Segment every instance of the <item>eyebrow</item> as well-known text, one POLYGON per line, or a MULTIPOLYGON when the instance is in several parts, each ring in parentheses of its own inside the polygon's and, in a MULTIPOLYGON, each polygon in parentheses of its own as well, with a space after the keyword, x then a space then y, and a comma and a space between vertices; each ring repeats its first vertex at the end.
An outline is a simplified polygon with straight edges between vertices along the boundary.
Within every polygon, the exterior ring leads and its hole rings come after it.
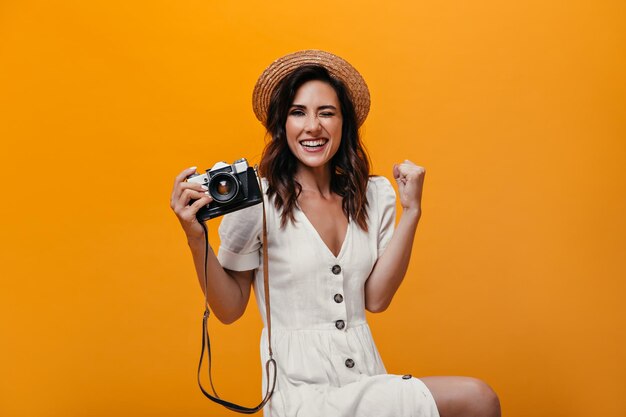
MULTIPOLYGON (((317 110, 323 110, 328 109, 337 110, 335 106, 331 105, 322 105, 317 108, 317 110)), ((298 104, 294 104, 290 107, 293 108, 306 109, 306 106, 304 105, 298 104)))

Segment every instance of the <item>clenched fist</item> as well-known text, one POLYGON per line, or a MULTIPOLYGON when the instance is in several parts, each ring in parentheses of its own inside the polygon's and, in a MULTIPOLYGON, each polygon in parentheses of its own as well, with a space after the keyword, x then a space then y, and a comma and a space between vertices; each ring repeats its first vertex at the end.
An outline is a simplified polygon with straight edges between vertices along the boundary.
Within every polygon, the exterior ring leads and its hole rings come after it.
POLYGON ((395 164, 393 168, 393 175, 398 185, 400 201, 402 206, 405 211, 414 211, 418 216, 421 215, 421 200, 425 171, 423 167, 419 166, 408 160, 399 164, 395 164))

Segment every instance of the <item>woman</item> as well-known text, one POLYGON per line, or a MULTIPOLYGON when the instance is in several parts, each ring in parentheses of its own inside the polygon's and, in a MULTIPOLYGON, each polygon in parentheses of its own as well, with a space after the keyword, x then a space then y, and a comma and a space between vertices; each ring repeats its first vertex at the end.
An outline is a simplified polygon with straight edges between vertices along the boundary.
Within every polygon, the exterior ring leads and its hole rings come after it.
MULTIPOLYGON (((369 95, 366 84, 356 70, 340 57, 321 51, 301 51, 281 58, 268 67, 257 82, 253 96, 254 110, 271 135, 260 163, 267 213, 273 352, 278 367, 276 390, 264 413, 271 416, 394 416, 491 417, 500 415, 498 398, 488 386, 479 380, 463 377, 418 377, 387 375, 365 319, 365 311, 382 312, 388 307, 407 270, 415 232, 421 213, 421 197, 425 170, 409 161, 394 165, 393 170, 403 211, 394 233, 396 192, 385 177, 370 176, 368 160, 357 131, 369 111, 369 95)), ((201 285, 216 316, 224 323, 232 323, 244 313, 253 284, 260 310, 264 317, 263 263, 260 257, 262 218, 260 205, 226 215, 220 227, 221 246, 217 257, 211 252, 207 260, 208 287, 204 289, 204 230, 194 217, 198 209, 212 200, 201 185, 183 181, 196 170, 190 167, 176 178, 171 204, 187 236, 201 285)), ((263 364, 267 358, 267 332, 264 328, 261 341, 263 364)))

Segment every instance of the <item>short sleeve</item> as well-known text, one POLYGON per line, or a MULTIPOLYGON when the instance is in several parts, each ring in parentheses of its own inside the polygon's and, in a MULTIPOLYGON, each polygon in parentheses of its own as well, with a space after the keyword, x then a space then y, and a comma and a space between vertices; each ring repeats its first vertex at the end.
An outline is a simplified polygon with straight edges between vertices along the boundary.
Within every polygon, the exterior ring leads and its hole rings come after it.
POLYGON ((373 177, 372 179, 376 189, 374 190, 375 205, 377 209, 377 215, 379 228, 378 231, 378 256, 381 256, 392 238, 395 226, 396 210, 396 195, 393 187, 387 178, 382 177, 373 177))
POLYGON ((260 252, 262 237, 262 204, 258 204, 253 206, 227 214, 223 218, 219 228, 220 244, 217 257, 220 263, 224 268, 236 271, 244 271, 256 269, 260 264, 260 252))

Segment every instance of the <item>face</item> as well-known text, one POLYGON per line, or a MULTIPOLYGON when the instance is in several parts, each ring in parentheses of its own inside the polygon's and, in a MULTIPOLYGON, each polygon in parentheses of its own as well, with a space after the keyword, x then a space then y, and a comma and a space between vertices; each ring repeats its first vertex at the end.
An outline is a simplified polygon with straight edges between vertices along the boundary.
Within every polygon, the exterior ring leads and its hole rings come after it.
POLYGON ((286 124, 286 132, 288 145, 291 151, 303 166, 311 168, 325 167, 336 153, 341 142, 342 124, 342 117, 339 100, 333 87, 323 81, 313 80, 305 83, 298 89, 288 113, 286 124))

